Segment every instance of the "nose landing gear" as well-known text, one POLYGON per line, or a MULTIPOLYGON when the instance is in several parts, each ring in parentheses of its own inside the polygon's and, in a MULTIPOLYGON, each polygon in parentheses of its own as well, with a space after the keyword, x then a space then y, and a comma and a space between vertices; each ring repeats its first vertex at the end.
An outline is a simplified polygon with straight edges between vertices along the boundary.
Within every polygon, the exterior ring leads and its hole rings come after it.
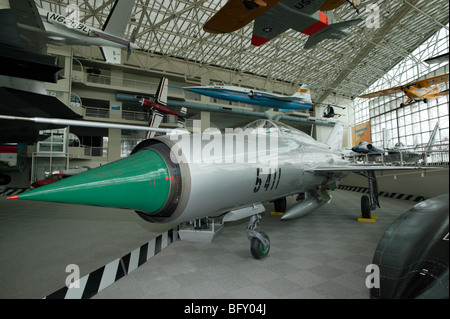
POLYGON ((247 235, 251 243, 251 252, 253 257, 258 260, 267 257, 270 250, 270 241, 269 237, 266 233, 262 232, 256 232, 257 224, 261 221, 261 216, 258 214, 255 215, 252 215, 249 221, 247 228, 247 235))

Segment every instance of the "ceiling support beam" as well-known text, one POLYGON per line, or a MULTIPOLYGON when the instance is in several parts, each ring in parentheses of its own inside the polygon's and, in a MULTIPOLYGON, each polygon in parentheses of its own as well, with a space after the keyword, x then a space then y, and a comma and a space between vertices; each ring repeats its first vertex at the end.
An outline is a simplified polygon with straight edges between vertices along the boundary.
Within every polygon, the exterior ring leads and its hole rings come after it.
POLYGON ((378 30, 366 45, 361 51, 348 65, 352 65, 352 68, 345 68, 334 81, 330 86, 330 88, 325 91, 317 98, 316 103, 321 103, 333 92, 333 88, 338 87, 347 77, 353 69, 357 67, 362 60, 380 43, 391 30, 395 26, 409 13, 413 5, 417 4, 420 0, 414 0, 410 3, 406 4, 404 3, 398 13, 393 17, 385 22, 378 30))

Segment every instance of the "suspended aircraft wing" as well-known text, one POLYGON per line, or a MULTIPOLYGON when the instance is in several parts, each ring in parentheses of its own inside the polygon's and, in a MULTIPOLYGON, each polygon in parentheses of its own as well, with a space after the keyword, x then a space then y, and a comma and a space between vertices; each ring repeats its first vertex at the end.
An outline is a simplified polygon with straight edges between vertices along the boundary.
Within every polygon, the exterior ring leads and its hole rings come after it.
POLYGON ((80 120, 75 120, 56 118, 30 117, 11 116, 5 115, 0 115, 0 120, 9 120, 24 121, 43 124, 51 124, 61 126, 93 127, 100 128, 113 128, 118 129, 137 130, 155 132, 163 133, 170 134, 168 133, 184 134, 189 133, 183 129, 177 129, 169 128, 169 129, 135 125, 119 124, 104 122, 100 122, 80 120))
POLYGON ((436 94, 438 96, 442 96, 449 95, 449 90, 448 89, 443 91, 442 91, 436 94))
POLYGON ((449 62, 449 52, 446 53, 438 56, 437 56, 424 60, 425 63, 432 64, 438 63, 449 62))
POLYGON ((435 85, 441 83, 450 81, 449 80, 449 73, 431 78, 426 79, 415 82, 416 83, 412 84, 418 88, 428 87, 432 85, 435 85))
POLYGON ((311 15, 316 14, 326 20, 327 25, 328 23, 328 17, 322 13, 317 13, 321 5, 325 2, 324 0, 314 1, 306 1, 302 4, 295 0, 283 0, 271 9, 255 19, 252 41, 252 45, 259 46, 274 38, 289 29, 293 21, 288 21, 284 22, 286 18, 283 13, 287 11, 297 12, 301 12, 296 19, 294 24, 296 30, 303 30, 310 27, 310 23, 302 20, 302 15, 311 15))
POLYGON ((271 12, 267 12, 255 20, 254 25, 253 34, 251 44, 255 46, 259 46, 265 43, 288 30, 289 27, 279 22, 283 20, 281 20, 274 14, 271 12))
POLYGON ((321 11, 328 11, 333 10, 339 7, 344 4, 348 0, 327 0, 320 8, 321 11))
POLYGON ((223 7, 211 18, 206 22, 203 29, 207 32, 216 34, 233 32, 243 27, 254 20, 280 1, 281 0, 259 0, 251 1, 231 0, 223 7))
POLYGON ((352 19, 354 20, 345 21, 337 23, 334 23, 314 34, 310 35, 304 47, 306 50, 314 46, 318 43, 326 39, 340 39, 347 35, 349 32, 347 29, 352 26, 357 24, 363 20, 361 19, 352 19))
POLYGON ((107 19, 103 27, 103 31, 116 36, 123 37, 124 35, 131 16, 131 12, 135 2, 135 0, 120 0, 115 2, 107 19))
POLYGON ((347 2, 351 4, 355 9, 360 5, 361 1, 359 0, 326 0, 325 2, 320 8, 321 11, 328 11, 333 10, 339 7, 347 2))
POLYGON ((402 89, 405 86, 403 85, 401 86, 399 86, 383 90, 366 94, 358 96, 360 97, 358 98, 371 98, 383 96, 387 96, 403 92, 402 89))
POLYGON ((10 27, 18 29, 20 38, 14 33, 18 31, 7 29, 3 25, 3 23, 8 22, 2 19, 2 27, 5 36, 1 38, 12 40, 15 39, 19 41, 20 45, 13 45, 16 47, 20 47, 26 50, 43 54, 45 54, 47 50, 46 43, 45 29, 34 0, 23 0, 19 1, 10 1, 10 6, 14 13, 15 21, 15 25, 10 27))
MULTIPOLYGON (((373 165, 366 165, 360 164, 362 165, 332 165, 328 166, 316 167, 309 169, 304 170, 306 171, 316 173, 341 173, 356 172, 379 171, 385 171, 408 170, 418 170, 423 169, 422 167, 404 166, 395 166, 373 165)), ((427 169, 432 167, 426 167, 427 169)))

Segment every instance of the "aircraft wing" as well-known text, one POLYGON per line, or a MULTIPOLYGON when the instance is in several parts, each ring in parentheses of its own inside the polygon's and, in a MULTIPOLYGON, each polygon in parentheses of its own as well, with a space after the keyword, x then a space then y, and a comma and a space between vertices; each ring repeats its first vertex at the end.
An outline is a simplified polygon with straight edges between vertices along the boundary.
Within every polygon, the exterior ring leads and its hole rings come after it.
MULTIPOLYGON (((281 34, 290 28, 287 24, 292 21, 287 21, 288 23, 283 23, 286 19, 283 14, 284 10, 301 11, 302 14, 312 15, 318 11, 325 0, 313 1, 305 1, 299 5, 299 1, 295 0, 284 0, 279 3, 271 10, 267 11, 255 19, 252 41, 252 45, 259 46, 281 34)), ((295 24, 296 25, 295 30, 301 30, 301 16, 299 15, 295 24)), ((310 25, 306 24, 303 28, 307 28, 310 25)))
POLYGON ((17 1, 10 1, 10 6, 14 13, 15 19, 15 24, 9 31, 2 23, 2 27, 5 37, 3 38, 15 38, 19 41, 20 45, 13 45, 22 48, 28 51, 45 54, 47 50, 46 43, 45 27, 44 26, 34 0, 23 0, 17 1), (13 29, 18 29, 20 40, 16 34, 17 31, 13 29))
POLYGON ((274 14, 270 12, 266 12, 266 13, 259 17, 255 20, 254 25, 253 34, 251 44, 255 46, 259 46, 265 43, 288 30, 289 27, 279 22, 283 20, 281 20, 274 14))
POLYGON ((432 64, 438 63, 449 62, 449 52, 446 53, 438 56, 437 56, 424 60, 425 63, 432 64))
POLYGON ((114 4, 108 17, 103 27, 103 31, 116 36, 123 37, 127 26, 130 21, 131 14, 135 1, 136 0, 117 0, 114 4))
POLYGON ((298 100, 298 98, 294 98, 290 96, 284 96, 286 97, 280 96, 266 96, 265 98, 272 100, 275 100, 285 102, 292 102, 296 100, 298 100))
POLYGON ((61 126, 93 127, 102 128, 122 129, 133 130, 137 130, 155 132, 170 134, 170 133, 177 134, 186 134, 189 132, 183 129, 179 129, 167 128, 169 129, 144 126, 134 125, 120 124, 104 122, 99 122, 80 120, 75 120, 56 118, 30 117, 13 116, 5 115, 0 115, 0 120, 9 120, 24 121, 43 124, 51 124, 61 126))
POLYGON ((426 87, 430 87, 428 86, 434 85, 445 82, 448 82, 449 80, 449 73, 431 78, 426 79, 417 81, 412 85, 414 85, 419 88, 426 87))
POLYGON ((449 95, 449 90, 448 89, 443 91, 442 91, 436 94, 438 96, 442 96, 449 95))
POLYGON ((424 167, 402 166, 394 166, 372 165, 330 165, 332 166, 316 167, 305 170, 307 171, 317 173, 341 173, 356 172, 379 171, 384 171, 413 170, 428 169, 431 167, 422 168, 424 167))
POLYGON ((400 85, 402 86, 399 86, 383 90, 366 94, 358 96, 360 98, 372 98, 382 96, 387 96, 403 92, 402 89, 403 87, 404 89, 405 85, 400 85))
POLYGON ((328 11, 333 10, 339 7, 347 2, 347 0, 326 0, 322 5, 320 8, 321 11, 328 11))
POLYGON ((206 32, 218 34, 223 33, 228 33, 233 32, 243 27, 254 20, 280 1, 281 0, 265 0, 263 1, 259 0, 252 2, 260 6, 250 9, 243 3, 251 1, 231 0, 223 7, 211 18, 206 22, 203 28, 206 32))
POLYGON ((350 20, 331 24, 327 26, 327 27, 312 35, 310 35, 304 47, 306 50, 314 46, 318 43, 326 39, 340 39, 350 32, 347 29, 352 26, 357 24, 363 20, 361 19, 350 20))

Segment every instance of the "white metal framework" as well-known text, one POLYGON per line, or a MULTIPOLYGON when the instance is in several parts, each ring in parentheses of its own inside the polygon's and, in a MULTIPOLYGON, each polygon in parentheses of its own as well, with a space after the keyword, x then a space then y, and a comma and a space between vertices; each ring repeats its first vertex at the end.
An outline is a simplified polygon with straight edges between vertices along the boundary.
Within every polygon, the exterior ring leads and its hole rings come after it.
MULTIPOLYGON (((202 28, 205 22, 226 3, 226 0, 217 1, 205 0, 137 0, 126 36, 130 36, 133 29, 137 28, 136 42, 148 56, 187 61, 204 66, 217 66, 241 74, 245 74, 266 79, 267 87, 257 88, 263 90, 277 82, 291 83, 293 90, 301 84, 321 84, 313 91, 314 102, 321 102, 330 95, 351 98, 356 97, 403 59, 411 55, 411 52, 449 21, 449 0, 363 0, 359 14, 347 4, 335 10, 335 15, 338 20, 347 20, 359 17, 363 19, 361 23, 350 28, 351 33, 342 40, 325 40, 309 50, 302 49, 308 37, 301 33, 290 30, 260 47, 250 45, 253 23, 231 34, 216 35, 204 32, 202 28), (374 13, 378 17, 379 25, 373 22, 374 13), (375 5, 372 10, 368 10, 368 5, 375 5)), ((115 0, 35 0, 38 6, 64 14, 67 4, 77 5, 81 12, 81 22, 99 29, 103 24, 115 0)), ((142 65, 143 70, 150 66, 142 65)))

